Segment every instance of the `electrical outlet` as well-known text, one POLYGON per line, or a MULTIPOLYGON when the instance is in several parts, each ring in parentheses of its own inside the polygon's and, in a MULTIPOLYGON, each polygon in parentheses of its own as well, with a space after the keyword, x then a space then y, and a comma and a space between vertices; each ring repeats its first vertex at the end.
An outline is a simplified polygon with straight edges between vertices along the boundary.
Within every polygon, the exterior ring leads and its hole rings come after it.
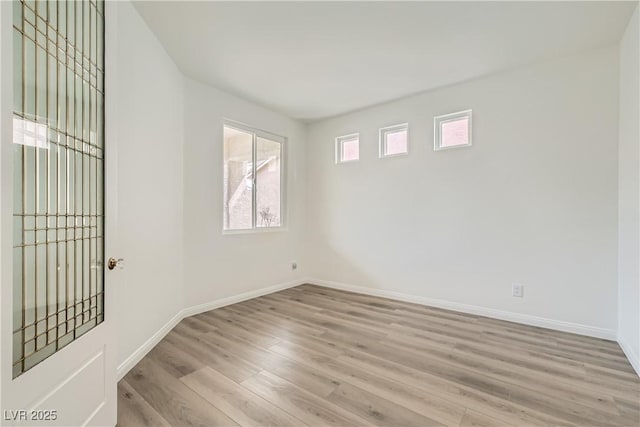
POLYGON ((294 261, 291 264, 291 268, 292 270, 296 270, 298 266, 297 267, 297 263, 298 262, 294 261))
POLYGON ((524 294, 524 286, 525 285, 513 283, 515 284, 512 284, 512 296, 522 298, 524 294))

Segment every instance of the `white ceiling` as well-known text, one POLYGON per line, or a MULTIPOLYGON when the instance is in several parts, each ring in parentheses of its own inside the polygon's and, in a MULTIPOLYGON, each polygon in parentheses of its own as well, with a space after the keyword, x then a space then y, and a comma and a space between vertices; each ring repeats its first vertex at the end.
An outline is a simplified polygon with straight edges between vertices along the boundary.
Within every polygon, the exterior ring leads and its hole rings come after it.
POLYGON ((548 59, 614 43, 619 39, 637 2, 257 2, 226 2, 144 1, 134 3, 137 9, 184 73, 188 76, 299 119, 316 120, 531 62, 548 59))

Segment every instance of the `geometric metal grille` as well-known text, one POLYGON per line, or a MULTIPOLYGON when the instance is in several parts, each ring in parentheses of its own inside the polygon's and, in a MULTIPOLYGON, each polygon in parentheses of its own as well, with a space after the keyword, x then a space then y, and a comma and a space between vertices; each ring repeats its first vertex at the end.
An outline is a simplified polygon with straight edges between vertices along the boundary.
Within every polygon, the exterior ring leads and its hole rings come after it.
POLYGON ((13 98, 14 195, 13 201, 13 378, 18 376, 99 324, 104 320, 104 239, 104 1, 29 1, 13 2, 13 59, 14 75, 13 98))

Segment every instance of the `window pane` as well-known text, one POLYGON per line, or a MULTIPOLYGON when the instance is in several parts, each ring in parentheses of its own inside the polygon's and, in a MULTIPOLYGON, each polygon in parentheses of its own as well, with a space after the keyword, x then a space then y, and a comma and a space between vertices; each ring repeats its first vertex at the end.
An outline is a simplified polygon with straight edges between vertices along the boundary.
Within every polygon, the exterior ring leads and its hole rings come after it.
POLYGON ((384 155, 388 155, 403 154, 407 152, 407 129, 402 129, 404 130, 392 131, 385 133, 384 155))
POLYGON ((355 161, 359 159, 359 134, 352 134, 350 135, 341 136, 336 138, 336 163, 346 162, 351 161, 355 161))
POLYGON ((256 188, 256 202, 257 208, 256 227, 277 227, 281 225, 281 149, 282 145, 277 142, 258 137, 257 142, 256 188))
POLYGON ((462 145, 466 145, 469 143, 468 132, 469 126, 468 117, 458 119, 441 123, 441 147, 448 147, 462 145))
POLYGON ((343 141, 342 146, 342 161, 350 161, 359 159, 359 139, 352 139, 350 140, 343 141))
POLYGON ((224 126, 224 135, 223 194, 224 206, 223 213, 224 229, 230 230, 237 229, 252 229, 252 157, 252 134, 224 126))

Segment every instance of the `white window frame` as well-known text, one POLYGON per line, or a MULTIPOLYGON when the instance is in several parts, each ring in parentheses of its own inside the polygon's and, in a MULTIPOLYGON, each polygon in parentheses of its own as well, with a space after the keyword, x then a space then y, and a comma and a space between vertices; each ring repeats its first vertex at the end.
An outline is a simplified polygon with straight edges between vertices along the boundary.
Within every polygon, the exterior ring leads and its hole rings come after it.
POLYGON ((434 117, 434 151, 439 151, 444 150, 468 147, 472 146, 472 109, 466 110, 434 117), (442 146, 441 136, 441 127, 442 123, 458 120, 465 117, 468 118, 468 143, 454 146, 442 146))
POLYGON ((360 146, 360 134, 361 133, 358 132, 340 136, 335 138, 335 163, 338 164, 347 163, 351 163, 356 162, 360 160, 360 154, 359 150, 360 146), (342 147, 344 142, 354 140, 352 139, 357 139, 358 143, 358 159, 350 160, 342 160, 342 153, 343 152, 342 147))
MULTIPOLYGON (((224 212, 222 212, 222 235, 244 234, 277 232, 280 231, 287 231, 286 222, 286 166, 286 154, 287 138, 270 132, 255 128, 240 122, 229 120, 223 120, 222 133, 222 162, 224 165, 224 128, 230 128, 253 135, 252 136, 252 159, 253 177, 252 184, 254 191, 252 191, 252 227, 243 229, 225 229, 224 216, 224 212), (271 140, 281 145, 280 156, 280 225, 272 227, 257 227, 257 188, 256 184, 257 148, 257 139, 259 137, 271 140)), ((222 192, 223 203, 222 206, 223 210, 225 209, 224 192, 224 175, 221 180, 223 185, 222 192)))
POLYGON ((409 127, 408 123, 403 123, 399 124, 385 127, 379 129, 379 157, 382 158, 395 157, 408 155, 409 143, 409 127), (395 133, 402 130, 406 131, 406 151, 401 153, 390 154, 386 154, 386 138, 387 134, 391 133, 395 133))

